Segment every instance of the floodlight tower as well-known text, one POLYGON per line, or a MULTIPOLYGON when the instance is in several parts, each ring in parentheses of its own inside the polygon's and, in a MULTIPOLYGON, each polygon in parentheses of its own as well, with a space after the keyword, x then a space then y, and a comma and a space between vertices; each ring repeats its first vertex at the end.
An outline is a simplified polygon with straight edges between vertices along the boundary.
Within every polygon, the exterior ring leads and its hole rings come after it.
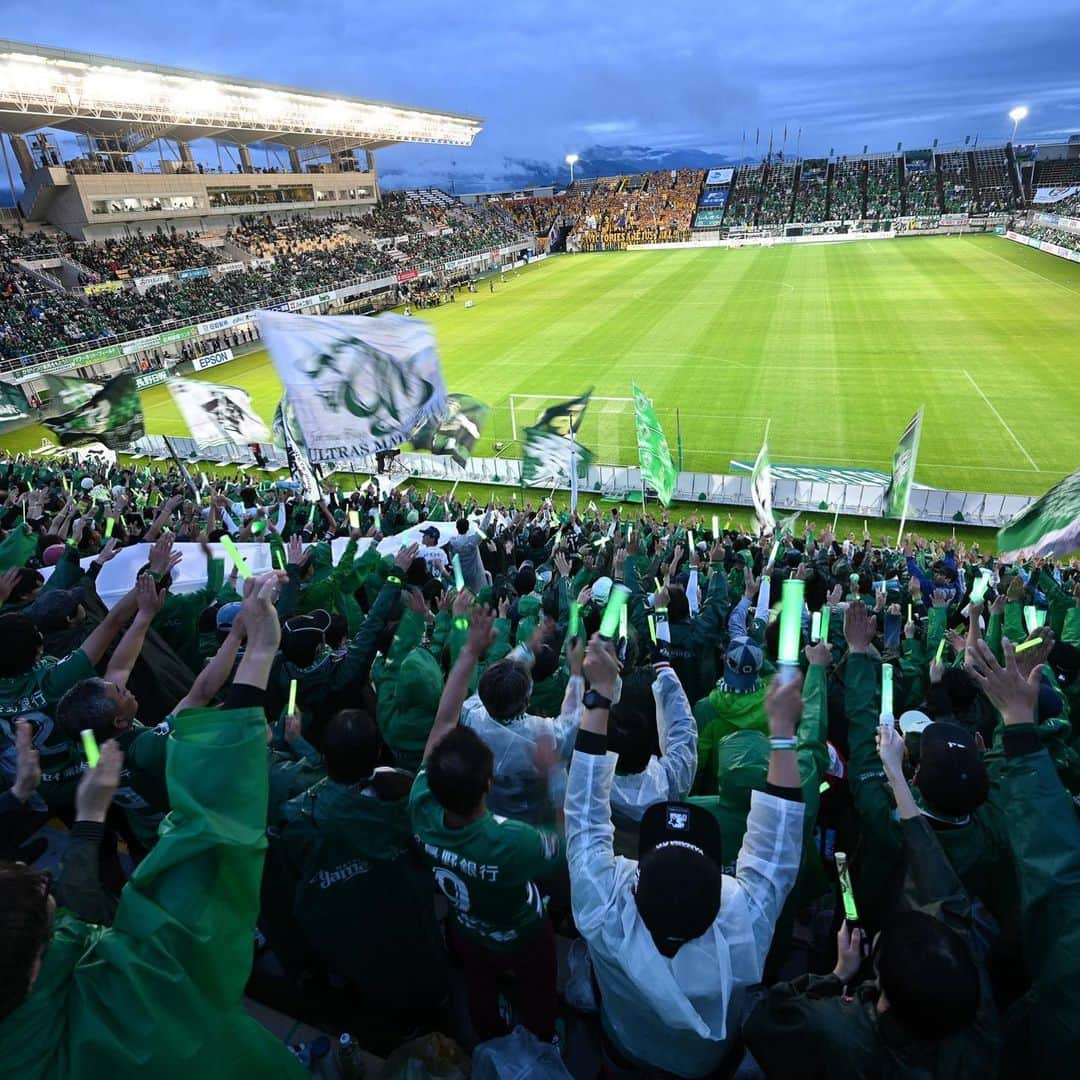
POLYGON ((1018 106, 1009 111, 1009 118, 1013 120, 1013 128, 1011 140, 1014 144, 1019 123, 1029 115, 1029 109, 1025 106, 1018 106))
POLYGON ((572 153, 565 156, 565 163, 569 166, 570 172, 570 185, 572 186, 574 179, 574 166, 579 160, 579 155, 572 153))

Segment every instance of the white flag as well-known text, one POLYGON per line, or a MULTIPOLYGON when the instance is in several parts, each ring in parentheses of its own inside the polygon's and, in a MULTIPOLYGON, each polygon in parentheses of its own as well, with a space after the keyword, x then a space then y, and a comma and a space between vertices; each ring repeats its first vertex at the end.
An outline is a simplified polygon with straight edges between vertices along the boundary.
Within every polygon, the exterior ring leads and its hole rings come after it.
POLYGON ((759 532, 772 532, 776 525, 772 508, 772 478, 767 441, 762 446, 753 468, 751 479, 751 495, 759 532))
POLYGON ((167 385, 196 443, 200 448, 223 443, 245 444, 270 441, 270 434, 265 424, 253 410, 249 394, 239 388, 191 379, 171 378, 167 385))
POLYGON ((264 310, 257 313, 260 332, 283 383, 312 462, 353 460, 375 452, 398 447, 425 421, 441 418, 446 409, 446 393, 432 330, 421 320, 403 316, 311 316, 264 310))

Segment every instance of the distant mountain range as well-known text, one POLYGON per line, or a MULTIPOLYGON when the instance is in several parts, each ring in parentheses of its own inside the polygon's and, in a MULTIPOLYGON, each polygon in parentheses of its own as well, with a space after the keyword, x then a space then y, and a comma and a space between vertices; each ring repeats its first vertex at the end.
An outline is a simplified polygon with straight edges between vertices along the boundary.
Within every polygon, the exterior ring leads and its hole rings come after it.
MULTIPOLYGON (((483 167, 483 163, 470 155, 469 168, 461 169, 452 161, 452 169, 425 156, 397 167, 392 158, 379 166, 380 180, 387 189, 430 186, 446 188, 452 184, 457 193, 510 190, 548 185, 564 188, 569 181, 569 168, 563 161, 504 157, 501 163, 483 167)), ((595 145, 580 151, 574 177, 579 179, 680 168, 708 168, 742 163, 723 154, 696 148, 667 149, 633 145, 613 146, 595 145)))

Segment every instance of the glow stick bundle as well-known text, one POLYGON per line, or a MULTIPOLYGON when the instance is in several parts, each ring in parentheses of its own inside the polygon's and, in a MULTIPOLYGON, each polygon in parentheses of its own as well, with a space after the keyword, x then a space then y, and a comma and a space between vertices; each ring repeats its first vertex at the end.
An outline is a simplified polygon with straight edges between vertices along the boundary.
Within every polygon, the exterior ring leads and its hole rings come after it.
POLYGON ((614 584, 611 589, 602 620, 600 630, 600 636, 610 640, 614 638, 620 627, 621 612, 626 606, 630 593, 629 589, 620 584, 614 584))
POLYGON ((779 664, 797 665, 801 638, 805 583, 795 578, 783 581, 782 590, 778 658, 779 664))

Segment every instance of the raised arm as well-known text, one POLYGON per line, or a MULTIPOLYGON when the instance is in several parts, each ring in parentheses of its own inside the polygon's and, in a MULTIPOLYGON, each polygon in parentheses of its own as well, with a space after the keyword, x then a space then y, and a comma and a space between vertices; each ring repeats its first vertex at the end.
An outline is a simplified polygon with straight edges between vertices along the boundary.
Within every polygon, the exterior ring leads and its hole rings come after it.
POLYGON ((114 650, 104 678, 120 687, 125 687, 138 658, 152 622, 164 599, 164 592, 159 593, 156 582, 149 574, 142 574, 135 584, 136 615, 114 650))

